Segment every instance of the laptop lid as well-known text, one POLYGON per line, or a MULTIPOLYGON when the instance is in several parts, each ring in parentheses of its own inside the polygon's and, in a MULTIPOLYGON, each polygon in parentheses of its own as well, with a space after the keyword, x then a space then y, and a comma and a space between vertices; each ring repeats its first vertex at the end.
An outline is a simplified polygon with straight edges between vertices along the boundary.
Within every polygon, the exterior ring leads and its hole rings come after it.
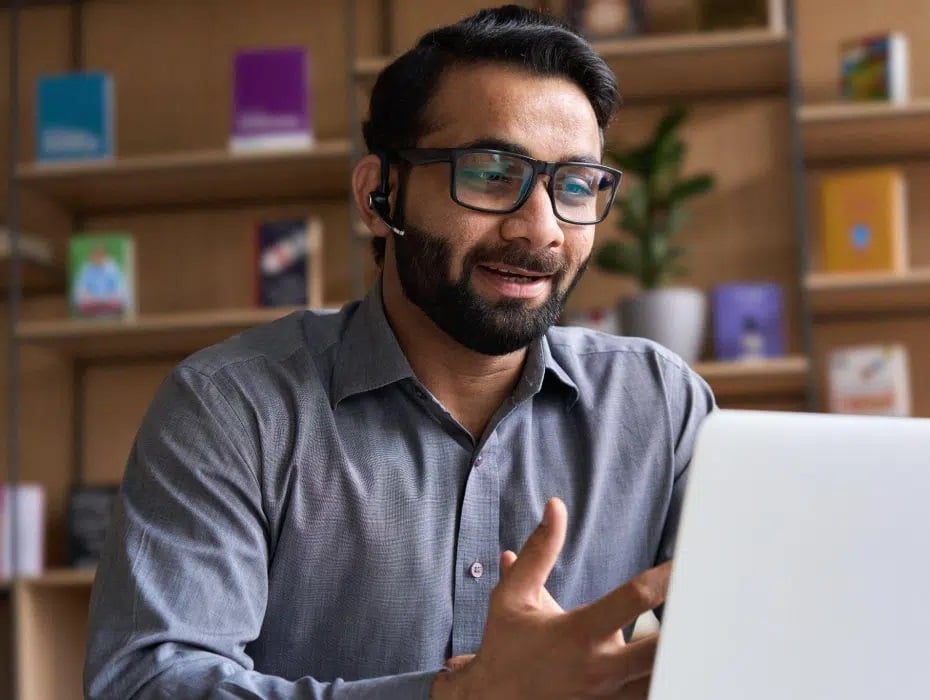
POLYGON ((930 698, 930 419, 719 410, 704 421, 695 445, 649 700, 857 700, 930 698))

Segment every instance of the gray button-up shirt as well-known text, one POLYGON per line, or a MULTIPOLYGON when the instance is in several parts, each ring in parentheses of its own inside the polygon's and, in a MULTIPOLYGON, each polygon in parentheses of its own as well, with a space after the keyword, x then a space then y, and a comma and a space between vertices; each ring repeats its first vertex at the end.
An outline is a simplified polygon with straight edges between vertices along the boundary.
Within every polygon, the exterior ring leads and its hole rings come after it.
POLYGON ((670 557, 695 431, 715 403, 707 384, 675 356, 645 341, 558 327, 530 347, 521 380, 480 438, 473 438, 415 377, 384 315, 379 284, 366 298, 332 315, 301 311, 195 354, 178 365, 160 387, 131 449, 113 525, 93 589, 84 689, 90 698, 427 698, 434 675, 449 656, 475 651, 481 641, 490 592, 498 581, 500 552, 519 549, 540 520, 546 499, 559 495, 567 504, 569 533, 546 587, 565 610, 599 598, 644 569, 670 557))

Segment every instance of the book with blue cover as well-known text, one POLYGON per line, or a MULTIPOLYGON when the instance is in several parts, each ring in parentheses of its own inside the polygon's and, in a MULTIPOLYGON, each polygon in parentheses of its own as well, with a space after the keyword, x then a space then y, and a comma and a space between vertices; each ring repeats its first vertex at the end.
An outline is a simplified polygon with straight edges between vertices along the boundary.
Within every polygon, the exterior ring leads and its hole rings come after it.
POLYGON ((40 76, 37 81, 36 112, 36 162, 52 162, 106 159, 114 156, 114 90, 112 77, 107 72, 74 72, 65 74, 40 76))
POLYGON ((712 301, 715 357, 719 360, 747 360, 783 356, 785 351, 784 319, 782 289, 777 283, 755 282, 719 284, 712 291, 712 301))

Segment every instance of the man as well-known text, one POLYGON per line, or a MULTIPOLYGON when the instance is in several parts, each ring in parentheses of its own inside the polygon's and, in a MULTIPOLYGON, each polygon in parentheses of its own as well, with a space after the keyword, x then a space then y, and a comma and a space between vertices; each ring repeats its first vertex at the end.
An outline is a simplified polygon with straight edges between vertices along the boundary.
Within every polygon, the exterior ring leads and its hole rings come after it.
POLYGON ((486 12, 426 35, 416 48, 383 71, 374 89, 365 136, 372 153, 358 163, 351 182, 355 202, 376 237, 381 276, 365 299, 329 316, 302 312, 234 338, 183 361, 160 388, 131 452, 114 526, 94 587, 86 677, 89 697, 459 698, 643 698, 647 692, 656 639, 624 641, 638 615, 662 604, 685 475, 697 426, 714 405, 707 385, 670 352, 645 341, 552 327, 591 253, 595 223, 608 212, 620 175, 600 165, 604 130, 615 110, 618 90, 611 72, 583 40, 541 15, 512 7, 486 12))

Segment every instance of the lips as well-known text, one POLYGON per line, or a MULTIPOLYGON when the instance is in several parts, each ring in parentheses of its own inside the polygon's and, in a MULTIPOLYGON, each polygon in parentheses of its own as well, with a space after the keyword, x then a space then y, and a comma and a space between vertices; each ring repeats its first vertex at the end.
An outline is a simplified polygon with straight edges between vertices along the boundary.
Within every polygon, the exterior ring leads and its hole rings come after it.
POLYGON ((524 279, 528 281, 533 281, 545 278, 550 277, 552 273, 546 273, 528 270, 524 268, 500 264, 482 264, 480 267, 505 277, 517 280, 524 279))

